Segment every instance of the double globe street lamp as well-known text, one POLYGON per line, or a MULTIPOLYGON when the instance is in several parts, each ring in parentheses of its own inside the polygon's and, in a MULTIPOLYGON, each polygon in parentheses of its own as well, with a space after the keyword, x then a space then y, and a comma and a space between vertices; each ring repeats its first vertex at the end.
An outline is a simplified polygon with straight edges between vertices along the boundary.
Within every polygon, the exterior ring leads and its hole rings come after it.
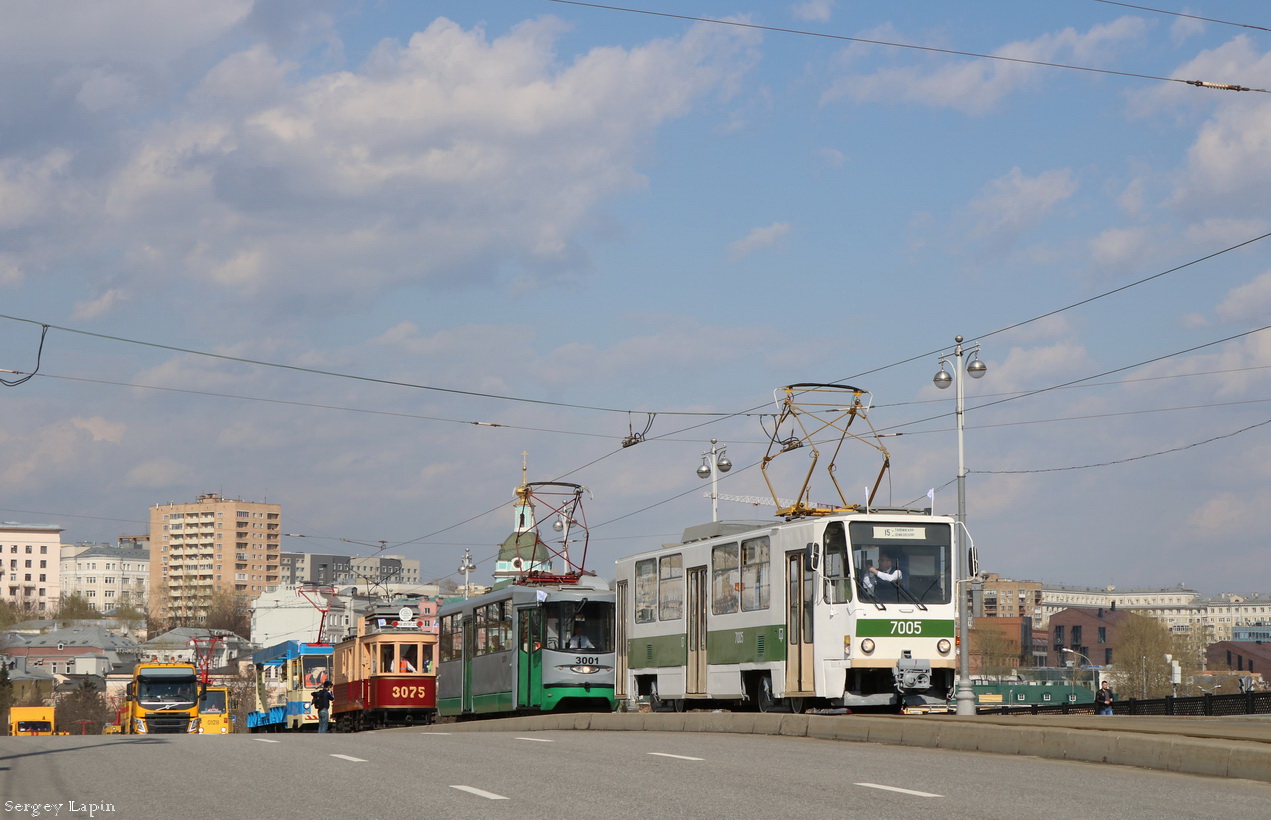
POLYGON ((988 368, 978 357, 979 343, 963 348, 963 336, 955 336, 955 346, 952 354, 953 364, 949 364, 949 353, 939 358, 940 369, 932 381, 941 390, 955 385, 956 421, 958 457, 957 489, 958 495, 957 523, 954 540, 960 573, 962 590, 958 594, 960 648, 959 657, 959 679, 955 697, 956 715, 976 715, 976 698, 971 682, 969 661, 970 647, 969 587, 972 577, 970 556, 966 543, 965 455, 964 446, 964 397, 963 358, 969 354, 970 360, 965 367, 965 373, 978 380, 984 376, 988 368))
POLYGON ((702 454, 702 464, 697 468, 696 473, 700 479, 711 478, 711 491, 713 522, 718 522, 718 478, 719 474, 728 472, 733 466, 726 454, 726 446, 719 446, 717 440, 713 438, 710 440, 711 450, 702 454))

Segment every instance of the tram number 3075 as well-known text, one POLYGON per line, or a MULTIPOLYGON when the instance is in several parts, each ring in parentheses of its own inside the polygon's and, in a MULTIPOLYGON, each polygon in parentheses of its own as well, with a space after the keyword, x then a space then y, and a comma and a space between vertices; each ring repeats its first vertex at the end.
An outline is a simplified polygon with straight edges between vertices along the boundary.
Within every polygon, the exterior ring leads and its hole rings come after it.
POLYGON ((391 689, 391 697, 396 698, 421 698, 426 696, 426 690, 424 686, 393 686, 391 689))

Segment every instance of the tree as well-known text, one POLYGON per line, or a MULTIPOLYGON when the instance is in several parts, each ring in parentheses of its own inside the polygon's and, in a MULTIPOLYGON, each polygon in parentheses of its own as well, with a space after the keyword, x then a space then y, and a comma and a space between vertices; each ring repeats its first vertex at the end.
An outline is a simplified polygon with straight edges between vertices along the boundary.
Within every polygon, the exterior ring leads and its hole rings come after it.
POLYGON ((981 618, 981 625, 971 629, 973 654, 979 658, 978 668, 980 675, 1000 681, 1013 675, 1021 664, 1021 648, 1018 642, 1013 640, 1000 629, 985 625, 981 618))
POLYGON ((99 619, 102 615, 78 592, 63 596, 59 599, 58 604, 51 614, 52 618, 58 620, 99 619))
POLYGON ((250 640, 251 622, 251 611, 246 596, 233 591, 217 590, 212 595, 207 615, 199 626, 231 632, 246 640, 250 640))
POLYGON ((13 703, 14 694, 13 689, 13 684, 10 678, 8 668, 8 663, 3 661, 3 656, 0 656, 0 720, 4 721, 5 732, 7 732, 8 721, 9 717, 9 710, 13 703))
POLYGON ((74 691, 64 696, 58 701, 55 714, 56 730, 76 734, 101 734, 103 726, 114 721, 114 713, 106 699, 91 681, 85 679, 74 691))
POLYGON ((1175 653, 1176 649, 1168 631, 1160 622, 1148 617, 1127 613, 1127 617, 1117 629, 1113 662, 1114 670, 1110 676, 1119 699, 1164 697, 1173 694, 1170 665, 1165 659, 1165 655, 1175 653))

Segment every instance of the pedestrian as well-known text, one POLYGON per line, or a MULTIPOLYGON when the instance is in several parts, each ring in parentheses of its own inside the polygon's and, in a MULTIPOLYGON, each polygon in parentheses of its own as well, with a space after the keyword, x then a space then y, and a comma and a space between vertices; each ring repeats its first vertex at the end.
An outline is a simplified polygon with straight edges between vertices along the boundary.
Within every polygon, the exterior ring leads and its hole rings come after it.
POLYGON ((312 694, 312 703, 318 714, 318 733, 328 733, 330 708, 334 700, 331 681, 327 680, 322 687, 312 694))
POLYGON ((1110 687, 1110 683, 1105 680, 1095 694, 1096 714, 1103 715, 1112 715, 1115 696, 1110 687))

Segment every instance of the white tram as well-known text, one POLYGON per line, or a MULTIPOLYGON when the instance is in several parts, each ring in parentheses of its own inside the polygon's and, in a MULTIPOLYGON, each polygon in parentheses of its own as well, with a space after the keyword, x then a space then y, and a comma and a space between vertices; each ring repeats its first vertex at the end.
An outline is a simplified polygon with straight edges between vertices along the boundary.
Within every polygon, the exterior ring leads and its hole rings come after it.
POLYGON ((895 510, 844 512, 785 522, 724 522, 688 529, 681 543, 625 558, 617 562, 615 593, 619 605, 618 646, 628 648, 619 670, 616 697, 648 696, 656 708, 665 703, 678 710, 704 700, 748 702, 761 710, 824 707, 877 707, 909 712, 947 711, 956 669, 956 571, 952 547, 954 519, 919 511, 895 510), (890 563, 901 574, 889 582, 869 570, 890 563))
POLYGON ((866 391, 845 385, 799 384, 787 386, 762 469, 767 480, 769 463, 786 452, 811 453, 796 501, 781 505, 774 489, 777 522, 719 522, 688 529, 681 542, 618 560, 615 581, 619 656, 615 698, 649 697, 656 707, 665 703, 678 710, 704 701, 748 703, 759 709, 871 708, 910 712, 948 711, 957 663, 955 519, 921 510, 872 506, 890 458, 875 432, 871 441, 848 430, 857 419, 868 424, 866 391), (866 505, 849 504, 834 475, 834 458, 847 438, 867 443, 882 455, 883 464, 866 505), (840 500, 833 506, 809 502, 812 475, 820 457, 816 439, 832 428, 842 434, 825 471, 840 500))

